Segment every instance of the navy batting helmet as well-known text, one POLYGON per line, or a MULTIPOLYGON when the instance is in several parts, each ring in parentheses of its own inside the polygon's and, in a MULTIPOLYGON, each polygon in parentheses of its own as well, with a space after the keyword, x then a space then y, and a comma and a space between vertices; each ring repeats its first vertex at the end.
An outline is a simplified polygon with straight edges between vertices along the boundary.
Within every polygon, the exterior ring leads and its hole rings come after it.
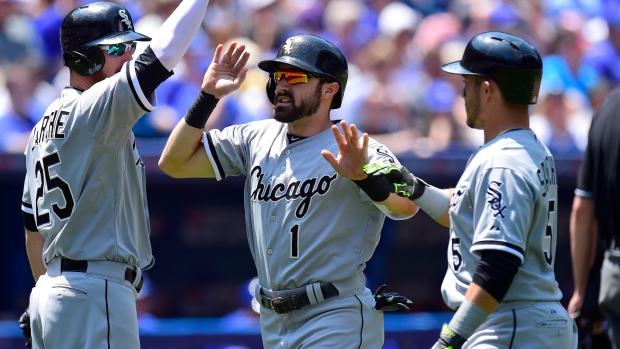
POLYGON ((297 67, 304 71, 313 73, 324 77, 328 80, 337 82, 339 86, 338 94, 334 98, 332 102, 331 109, 338 109, 341 105, 348 77, 348 65, 345 57, 341 51, 334 45, 326 40, 317 36, 305 34, 289 37, 280 47, 276 58, 272 60, 266 60, 258 63, 259 68, 270 74, 266 89, 269 100, 274 102, 276 84, 273 75, 281 63, 285 63, 297 67))
POLYGON ((497 83, 504 96, 509 102, 517 104, 533 104, 537 103, 543 68, 541 56, 533 46, 521 38, 503 32, 485 32, 475 36, 470 40, 465 49, 462 60, 446 64, 441 68, 446 72, 453 74, 482 76, 492 80, 497 83))
POLYGON ((91 76, 96 74, 102 69, 105 62, 105 55, 98 49, 97 45, 109 45, 132 41, 148 41, 152 39, 142 34, 135 32, 133 22, 130 14, 125 7, 115 3, 101 1, 83 5, 70 12, 63 20, 60 30, 60 39, 64 65, 83 76, 91 76))

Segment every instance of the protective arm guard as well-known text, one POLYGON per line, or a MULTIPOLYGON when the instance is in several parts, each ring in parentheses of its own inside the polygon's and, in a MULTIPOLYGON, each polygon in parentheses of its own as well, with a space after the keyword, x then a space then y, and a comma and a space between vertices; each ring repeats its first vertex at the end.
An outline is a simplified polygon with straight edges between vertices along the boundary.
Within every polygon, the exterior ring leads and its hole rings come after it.
POLYGON ((423 190, 419 184, 420 180, 410 173, 406 167, 387 162, 376 162, 364 166, 364 170, 366 174, 376 176, 383 176, 391 185, 391 191, 402 197, 411 198, 409 199, 413 200, 422 195, 423 190))

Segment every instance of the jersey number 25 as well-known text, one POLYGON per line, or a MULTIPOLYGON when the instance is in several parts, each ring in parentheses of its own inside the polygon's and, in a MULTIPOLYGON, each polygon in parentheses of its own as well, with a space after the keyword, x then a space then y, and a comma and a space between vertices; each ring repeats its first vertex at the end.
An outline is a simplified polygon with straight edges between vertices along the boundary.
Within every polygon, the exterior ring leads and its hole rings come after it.
POLYGON ((61 163, 60 159, 57 153, 52 153, 47 155, 35 163, 35 176, 40 180, 40 184, 37 189, 36 193, 35 208, 35 215, 37 227, 41 227, 50 223, 50 217, 49 210, 42 209, 39 205, 45 203, 45 195, 55 189, 59 189, 64 199, 65 203, 65 207, 60 207, 57 202, 51 204, 53 212, 62 220, 68 218, 71 214, 74 207, 74 200, 69 185, 59 177, 50 175, 50 168, 61 163))

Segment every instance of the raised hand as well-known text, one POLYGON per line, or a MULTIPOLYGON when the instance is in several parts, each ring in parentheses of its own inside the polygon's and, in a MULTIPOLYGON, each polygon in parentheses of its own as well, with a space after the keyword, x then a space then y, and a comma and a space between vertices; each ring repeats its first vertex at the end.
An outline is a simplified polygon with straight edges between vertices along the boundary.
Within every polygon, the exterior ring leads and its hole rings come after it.
POLYGON ((368 134, 364 133, 361 138, 355 125, 353 123, 350 127, 344 120, 340 122, 343 132, 342 134, 336 125, 331 126, 340 152, 335 157, 329 150, 322 150, 321 154, 332 166, 337 172, 340 175, 353 180, 362 180, 368 176, 363 169, 364 165, 368 164, 368 144, 369 138, 368 134))
POLYGON ((245 67, 251 54, 245 50, 245 45, 238 45, 233 41, 229 46, 224 55, 222 56, 224 48, 222 44, 218 45, 215 51, 213 59, 204 76, 201 88, 204 91, 213 95, 219 99, 240 88, 241 84, 245 79, 248 69, 245 67))

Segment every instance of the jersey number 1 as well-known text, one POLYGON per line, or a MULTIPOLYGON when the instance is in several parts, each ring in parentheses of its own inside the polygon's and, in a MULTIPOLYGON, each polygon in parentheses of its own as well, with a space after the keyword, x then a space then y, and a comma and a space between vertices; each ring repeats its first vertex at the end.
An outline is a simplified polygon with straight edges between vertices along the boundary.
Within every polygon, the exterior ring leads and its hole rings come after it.
POLYGON ((299 225, 297 224, 290 229, 291 241, 290 258, 299 258, 299 225))
POLYGON ((61 163, 60 159, 57 153, 48 154, 35 164, 35 176, 40 179, 40 184, 36 191, 35 210, 36 222, 38 227, 46 225, 50 223, 50 218, 49 211, 43 210, 39 207, 40 200, 45 201, 45 194, 55 189, 60 189, 65 202, 65 206, 61 208, 56 202, 51 205, 54 212, 61 220, 68 218, 71 214, 74 207, 74 200, 69 185, 59 177, 50 175, 49 168, 61 163))

